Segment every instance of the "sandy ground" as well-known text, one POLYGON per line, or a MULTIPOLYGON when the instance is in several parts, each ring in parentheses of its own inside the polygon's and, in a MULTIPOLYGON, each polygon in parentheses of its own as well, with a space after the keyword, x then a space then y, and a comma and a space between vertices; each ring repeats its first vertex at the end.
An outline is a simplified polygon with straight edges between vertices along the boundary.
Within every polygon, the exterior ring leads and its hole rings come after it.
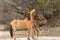
MULTIPOLYGON (((38 37, 38 39, 36 40, 60 40, 60 37, 38 37)), ((27 40, 27 38, 16 38, 16 40, 27 40)), ((1 40, 13 40, 10 38, 8 39, 0 39, 1 40)), ((34 39, 29 38, 32 40, 34 39)))
MULTIPOLYGON (((49 30, 40 31, 38 38, 38 40, 60 40, 60 28, 56 28, 50 29, 52 28, 49 29, 48 27, 49 30)), ((27 40, 27 31, 23 31, 25 30, 21 31, 17 31, 16 34, 17 40, 27 40)), ((10 33, 9 31, 0 31, 0 40, 11 40, 10 33)))

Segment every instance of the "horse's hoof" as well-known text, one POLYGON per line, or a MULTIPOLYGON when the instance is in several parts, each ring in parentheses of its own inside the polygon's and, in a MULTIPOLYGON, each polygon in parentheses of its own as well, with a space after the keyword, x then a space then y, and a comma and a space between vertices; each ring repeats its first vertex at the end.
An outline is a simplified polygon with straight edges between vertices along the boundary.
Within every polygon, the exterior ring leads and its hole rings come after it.
POLYGON ((29 38, 26 39, 31 40, 29 38))

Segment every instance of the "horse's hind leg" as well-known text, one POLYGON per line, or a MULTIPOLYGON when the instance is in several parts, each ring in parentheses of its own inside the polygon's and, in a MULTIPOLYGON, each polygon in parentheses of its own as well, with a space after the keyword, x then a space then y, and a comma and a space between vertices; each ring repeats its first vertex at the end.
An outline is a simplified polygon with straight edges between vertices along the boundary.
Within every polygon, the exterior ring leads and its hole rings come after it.
POLYGON ((30 40, 29 35, 30 37, 30 28, 28 31, 28 36, 27 34, 28 38, 26 39, 30 40))
POLYGON ((13 40, 16 40, 16 34, 15 36, 16 28, 13 28, 13 40))
POLYGON ((32 26, 31 31, 31 36, 33 40, 34 40, 34 30, 32 26))

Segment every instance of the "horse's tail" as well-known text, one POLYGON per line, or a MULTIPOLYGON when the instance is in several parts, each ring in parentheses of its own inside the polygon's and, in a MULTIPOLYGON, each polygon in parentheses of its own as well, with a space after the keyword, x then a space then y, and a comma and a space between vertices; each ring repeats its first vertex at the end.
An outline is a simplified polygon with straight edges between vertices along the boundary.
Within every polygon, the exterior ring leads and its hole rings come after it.
POLYGON ((11 25, 10 27, 10 34, 13 39, 13 29, 11 25))

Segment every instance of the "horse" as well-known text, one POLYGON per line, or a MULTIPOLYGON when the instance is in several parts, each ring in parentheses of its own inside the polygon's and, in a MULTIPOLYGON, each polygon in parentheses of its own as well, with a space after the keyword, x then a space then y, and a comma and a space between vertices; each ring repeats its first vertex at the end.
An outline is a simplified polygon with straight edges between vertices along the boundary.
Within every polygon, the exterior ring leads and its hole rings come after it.
POLYGON ((30 20, 28 20, 28 18, 23 19, 25 20, 20 20, 16 19, 10 22, 11 28, 10 26, 10 31, 11 37, 15 40, 16 40, 16 38, 15 33, 18 28, 27 28, 28 30, 28 40, 30 40, 29 36, 31 35, 34 40, 34 33, 37 38, 38 34, 39 30, 38 31, 39 27, 38 29, 39 25, 39 22, 42 20, 39 20, 39 16, 37 16, 36 12, 35 14, 35 9, 34 9, 30 11, 30 20), (38 26, 38 27, 37 28, 37 26, 38 26))
POLYGON ((32 38, 36 37, 37 40, 38 36, 40 30, 39 29, 39 25, 44 24, 45 24, 49 21, 41 14, 40 15, 36 13, 35 9, 34 8, 31 12, 30 10, 30 22, 31 20, 33 24, 32 25, 32 29, 30 30, 32 30, 31 34, 32 38))
MULTIPOLYGON (((20 20, 16 19, 10 22, 11 28, 10 26, 10 31, 11 37, 15 40, 16 40, 16 38, 15 33, 18 28, 27 28, 28 30, 28 38, 29 40, 29 35, 33 33, 34 21, 32 20, 28 20, 26 17, 24 20, 20 20), (30 32, 31 32, 31 33, 30 34, 30 32)), ((32 12, 31 10, 30 13, 33 12, 31 13, 35 12, 33 8, 32 12)), ((33 38, 33 37, 32 36, 32 38, 33 38)))
POLYGON ((32 31, 34 31, 30 33, 33 34, 32 37, 33 35, 36 37, 37 40, 38 36, 40 30, 39 29, 39 25, 44 24, 45 24, 49 21, 41 14, 40 15, 36 13, 35 9, 33 9, 30 13, 30 19, 33 23, 33 27, 32 31), (34 34, 35 34, 36 35, 34 35, 34 34))

